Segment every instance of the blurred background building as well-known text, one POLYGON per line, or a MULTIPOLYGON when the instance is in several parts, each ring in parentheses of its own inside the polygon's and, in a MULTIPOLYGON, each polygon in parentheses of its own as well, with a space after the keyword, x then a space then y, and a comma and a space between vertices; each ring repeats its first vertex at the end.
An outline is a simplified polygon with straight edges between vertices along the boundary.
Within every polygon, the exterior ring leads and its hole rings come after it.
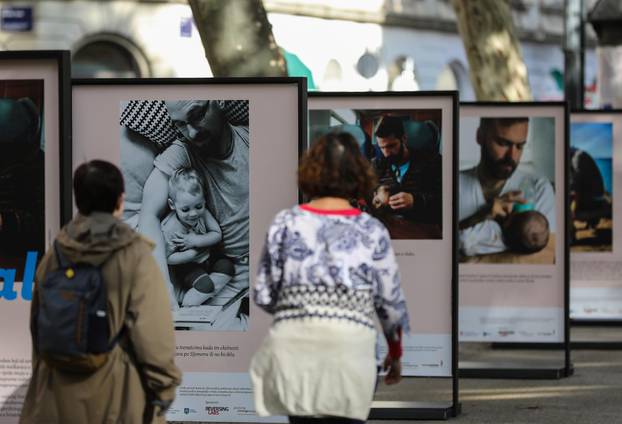
MULTIPOLYGON (((290 73, 309 76, 309 86, 318 90, 361 91, 459 89, 462 100, 475 100, 468 74, 468 65, 462 41, 458 33, 454 11, 449 0, 263 0, 277 42, 283 49, 290 73)), ((203 77, 211 75, 199 34, 194 24, 190 8, 184 0, 91 1, 87 0, 40 1, 1 1, 0 50, 34 49, 68 49, 73 52, 73 77, 203 77)), ((562 51, 564 27, 564 0, 511 0, 512 7, 534 100, 558 100, 564 97, 563 81, 564 55, 562 51)), ((595 36, 588 24, 585 66, 586 105, 596 106, 596 77, 595 36)), ((588 9, 596 0, 587 0, 588 9)))

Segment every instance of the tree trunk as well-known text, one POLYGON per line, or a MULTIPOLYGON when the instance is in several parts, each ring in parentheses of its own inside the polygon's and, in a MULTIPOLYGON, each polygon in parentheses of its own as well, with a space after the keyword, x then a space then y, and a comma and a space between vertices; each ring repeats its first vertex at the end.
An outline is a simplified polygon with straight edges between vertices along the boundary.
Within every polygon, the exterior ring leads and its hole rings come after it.
POLYGON ((273 37, 271 26, 261 0, 235 0, 231 1, 215 0, 188 0, 197 27, 199 31, 209 65, 215 77, 270 76, 287 76, 286 64, 273 37))
POLYGON ((457 17, 459 31, 464 44, 468 59, 470 76, 477 99, 481 101, 527 101, 532 99, 527 74, 527 69, 523 61, 519 41, 516 35, 508 0, 451 0, 457 17))
POLYGON ((602 108, 622 108, 622 72, 619 71, 622 69, 622 45, 615 46, 609 45, 602 45, 597 47, 598 67, 598 88, 600 100, 599 105, 602 108))

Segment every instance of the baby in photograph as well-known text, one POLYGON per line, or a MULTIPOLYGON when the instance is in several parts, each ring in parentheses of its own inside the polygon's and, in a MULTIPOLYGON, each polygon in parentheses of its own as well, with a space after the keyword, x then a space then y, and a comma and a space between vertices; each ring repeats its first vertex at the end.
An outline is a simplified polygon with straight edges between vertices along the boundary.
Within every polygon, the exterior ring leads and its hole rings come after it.
POLYGON ((173 173, 169 180, 169 189, 168 204, 171 211, 160 224, 165 243, 167 262, 171 267, 172 275, 175 285, 177 300, 182 306, 198 306, 209 300, 232 279, 234 272, 233 263, 227 258, 214 252, 210 248, 218 244, 222 238, 220 226, 206 206, 204 186, 199 175, 194 169, 180 168, 173 173))
POLYGON ((505 241, 509 248, 513 251, 521 253, 535 253, 541 250, 548 244, 549 236, 549 223, 545 216, 540 212, 533 210, 526 210, 528 211, 514 212, 503 222, 502 228, 505 241))
POLYGON ((385 185, 380 185, 382 186, 377 187, 373 193, 372 204, 374 208, 378 209, 389 206, 390 191, 389 187, 385 185))

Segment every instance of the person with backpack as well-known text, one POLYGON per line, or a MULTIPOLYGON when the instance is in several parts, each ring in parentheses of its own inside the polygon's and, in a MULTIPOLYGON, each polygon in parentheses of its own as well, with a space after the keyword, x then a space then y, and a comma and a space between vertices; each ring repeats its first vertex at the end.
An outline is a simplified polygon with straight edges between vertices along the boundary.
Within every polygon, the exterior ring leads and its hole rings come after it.
POLYGON ((174 362, 175 354, 174 333, 167 292, 160 270, 152 254, 153 243, 141 236, 119 220, 123 207, 124 185, 122 174, 115 165, 101 160, 93 160, 79 166, 75 171, 73 185, 78 214, 62 229, 37 268, 31 311, 31 328, 33 348, 32 375, 20 418, 20 423, 164 423, 166 411, 175 397, 175 389, 180 384, 181 374, 174 362))

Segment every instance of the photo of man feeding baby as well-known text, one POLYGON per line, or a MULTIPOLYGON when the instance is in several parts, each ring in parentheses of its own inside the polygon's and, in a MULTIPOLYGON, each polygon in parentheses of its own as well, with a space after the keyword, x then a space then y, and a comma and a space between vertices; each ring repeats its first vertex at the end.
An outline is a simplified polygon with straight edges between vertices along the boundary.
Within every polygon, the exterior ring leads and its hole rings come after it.
POLYGON ((508 263, 555 264, 556 209, 555 204, 555 144, 554 119, 545 117, 463 117, 460 121, 459 226, 459 243, 460 263, 508 263))
POLYGON ((249 305, 249 111, 247 100, 182 100, 178 101, 132 100, 121 104, 120 126, 121 167, 126 184, 124 221, 155 243, 154 255, 166 280, 176 329, 210 331, 245 331, 248 327, 249 305))
POLYGON ((358 143, 362 153, 370 161, 378 179, 375 189, 364 199, 352 199, 351 203, 356 207, 369 213, 379 219, 388 229, 392 239, 442 239, 442 207, 443 203, 442 188, 441 125, 441 110, 436 109, 410 110, 383 110, 333 109, 331 110, 311 110, 309 114, 310 132, 309 139, 314 140, 330 132, 346 132, 352 135, 358 143))

